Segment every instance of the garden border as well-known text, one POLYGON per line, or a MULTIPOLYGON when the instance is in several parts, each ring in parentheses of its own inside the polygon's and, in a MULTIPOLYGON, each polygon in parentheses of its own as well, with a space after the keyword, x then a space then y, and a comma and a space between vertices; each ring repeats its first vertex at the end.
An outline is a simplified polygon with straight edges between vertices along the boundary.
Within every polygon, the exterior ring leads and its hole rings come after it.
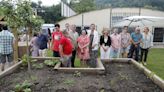
POLYGON ((10 67, 6 69, 0 73, 0 78, 1 78, 7 75, 12 73, 14 71, 19 67, 20 67, 20 66, 22 63, 22 61, 19 62, 10 67))
POLYGON ((101 74, 105 73, 105 69, 101 61, 99 60, 98 59, 97 67, 95 68, 77 68, 65 67, 61 67, 61 62, 60 62, 57 64, 56 65, 54 68, 55 70, 63 72, 71 72, 71 73, 76 71, 88 73, 97 74, 101 74))
POLYGON ((117 58, 113 58, 109 59, 104 59, 103 61, 106 63, 112 62, 121 63, 130 63, 136 66, 139 70, 143 71, 143 73, 157 85, 163 89, 164 91, 164 80, 163 80, 158 76, 144 66, 143 65, 138 63, 138 62, 133 59, 127 58, 121 58, 115 59, 117 58))

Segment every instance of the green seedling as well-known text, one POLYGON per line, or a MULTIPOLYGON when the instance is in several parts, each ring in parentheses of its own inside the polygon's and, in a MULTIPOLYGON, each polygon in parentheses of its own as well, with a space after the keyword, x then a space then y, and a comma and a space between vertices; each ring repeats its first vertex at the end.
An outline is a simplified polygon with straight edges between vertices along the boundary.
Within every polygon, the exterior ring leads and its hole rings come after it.
POLYGON ((72 86, 74 86, 72 85, 76 82, 74 80, 66 79, 65 81, 64 79, 64 84, 66 84, 72 86))
POLYGON ((53 67, 60 61, 47 60, 45 60, 44 63, 45 65, 53 67))
POLYGON ((28 59, 29 58, 29 61, 31 61, 31 57, 30 56, 28 57, 27 55, 25 55, 20 59, 22 60, 22 64, 23 66, 27 66, 28 64, 27 58, 28 59))
POLYGON ((118 73, 122 81, 123 80, 128 80, 129 79, 128 76, 124 75, 120 73, 118 73))
POLYGON ((74 76, 77 77, 81 77, 81 72, 77 71, 75 71, 74 76))
POLYGON ((27 81, 25 81, 21 84, 17 84, 15 87, 14 91, 12 92, 32 92, 30 88, 32 85, 32 84, 27 81))
POLYGON ((37 69, 41 69, 45 66, 42 65, 44 64, 42 63, 38 64, 33 64, 32 66, 37 69))

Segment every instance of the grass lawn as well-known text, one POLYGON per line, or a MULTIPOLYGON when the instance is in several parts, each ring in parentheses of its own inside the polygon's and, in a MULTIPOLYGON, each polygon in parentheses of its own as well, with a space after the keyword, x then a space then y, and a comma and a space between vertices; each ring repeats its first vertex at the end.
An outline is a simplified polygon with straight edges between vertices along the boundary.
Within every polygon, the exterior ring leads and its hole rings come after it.
MULTIPOLYGON (((154 49, 150 49, 149 52, 148 56, 147 65, 146 67, 159 76, 163 79, 164 79, 164 48, 162 49, 152 48, 154 49)), ((80 67, 80 60, 76 58, 75 62, 75 66, 78 67, 80 67)), ((51 58, 52 54, 52 53, 49 49, 48 53, 48 57, 49 55, 51 58)))
POLYGON ((162 49, 158 49, 154 48, 149 50, 147 66, 146 67, 152 71, 163 79, 164 79, 164 48, 162 49))

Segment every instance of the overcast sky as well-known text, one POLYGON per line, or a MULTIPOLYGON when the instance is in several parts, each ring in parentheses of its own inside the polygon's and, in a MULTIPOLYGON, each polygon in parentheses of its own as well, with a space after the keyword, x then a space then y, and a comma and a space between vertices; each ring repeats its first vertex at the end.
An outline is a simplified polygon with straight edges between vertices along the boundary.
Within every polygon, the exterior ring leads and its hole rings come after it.
MULTIPOLYGON (((60 3, 61 0, 41 0, 42 1, 42 5, 47 6, 55 5, 59 3, 60 3)), ((38 2, 39 0, 32 0, 30 1, 38 2)))

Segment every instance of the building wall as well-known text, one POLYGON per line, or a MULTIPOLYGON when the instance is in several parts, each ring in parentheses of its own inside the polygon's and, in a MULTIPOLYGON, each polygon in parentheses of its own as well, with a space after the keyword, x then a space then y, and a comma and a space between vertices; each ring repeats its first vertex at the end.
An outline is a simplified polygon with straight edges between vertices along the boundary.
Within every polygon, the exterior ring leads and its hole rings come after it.
MULTIPOLYGON (((63 20, 58 23, 60 24, 62 29, 64 29, 65 22, 66 23, 75 24, 79 26, 83 26, 82 25, 86 26, 86 25, 88 26, 93 23, 97 25, 97 29, 100 33, 104 27, 110 29, 110 26, 114 25, 109 23, 113 21, 114 21, 114 16, 118 16, 117 17, 121 16, 125 17, 137 15, 145 16, 149 16, 164 17, 164 12, 160 11, 152 10, 148 9, 130 8, 113 8, 111 13, 111 9, 109 8, 107 9, 105 9, 93 11, 82 14, 81 14, 74 16, 71 17, 63 20), (111 15, 113 16, 110 16, 111 15)), ((158 23, 160 24, 159 25, 157 24, 158 26, 163 27, 164 27, 164 24, 161 24, 163 21, 158 23)), ((149 26, 151 30, 153 30, 152 28, 154 27, 150 26, 149 26)))

